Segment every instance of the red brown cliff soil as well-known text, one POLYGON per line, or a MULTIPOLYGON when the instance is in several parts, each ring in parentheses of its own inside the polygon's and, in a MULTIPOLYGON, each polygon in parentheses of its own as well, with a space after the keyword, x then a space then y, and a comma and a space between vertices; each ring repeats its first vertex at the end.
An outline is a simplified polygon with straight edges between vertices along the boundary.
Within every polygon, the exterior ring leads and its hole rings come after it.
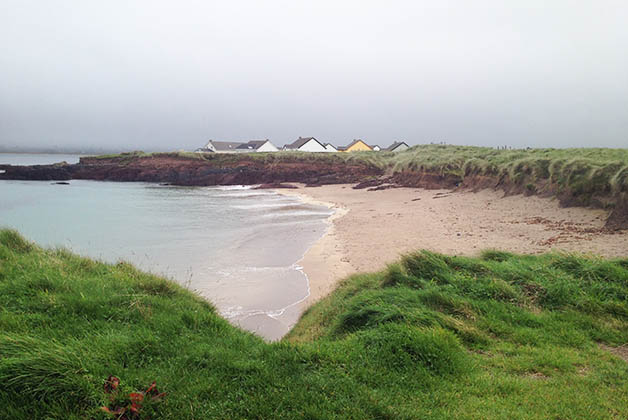
POLYGON ((124 156, 106 159, 98 158, 82 158, 78 164, 68 165, 0 166, 6 172, 0 175, 0 179, 37 180, 59 180, 82 179, 130 182, 154 182, 188 186, 233 185, 275 184, 287 182, 296 182, 314 185, 361 182, 365 177, 379 176, 383 173, 382 169, 364 162, 346 162, 340 159, 325 159, 309 160, 296 158, 264 159, 242 155, 236 156, 218 155, 208 159, 194 159, 172 155, 159 155, 157 156, 129 157, 124 156))

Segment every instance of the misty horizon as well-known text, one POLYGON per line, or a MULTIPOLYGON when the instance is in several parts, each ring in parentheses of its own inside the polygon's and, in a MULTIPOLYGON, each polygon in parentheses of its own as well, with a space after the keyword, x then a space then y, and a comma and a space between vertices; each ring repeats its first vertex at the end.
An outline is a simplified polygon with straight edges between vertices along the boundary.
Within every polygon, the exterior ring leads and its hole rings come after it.
POLYGON ((75 1, 41 2, 4 0, 0 28, 0 148, 132 150, 159 151, 202 148, 208 140, 239 141, 268 138, 278 147, 304 136, 344 146, 356 138, 385 147, 397 139, 411 145, 442 142, 465 145, 527 147, 628 147, 628 4, 621 1, 585 2, 497 1, 393 2, 346 1, 290 2, 285 1, 183 2, 172 3, 157 1, 91 3, 75 1))

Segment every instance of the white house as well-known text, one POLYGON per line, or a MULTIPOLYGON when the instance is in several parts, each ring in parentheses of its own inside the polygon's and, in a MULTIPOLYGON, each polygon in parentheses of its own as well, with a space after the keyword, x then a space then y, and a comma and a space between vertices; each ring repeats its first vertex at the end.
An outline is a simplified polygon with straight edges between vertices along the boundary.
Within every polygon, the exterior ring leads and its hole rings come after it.
POLYGON ((197 150, 197 152, 229 153, 239 153, 262 152, 277 152, 279 149, 275 146, 267 139, 263 140, 253 140, 245 143, 243 142, 225 142, 209 140, 205 147, 197 150))
POLYGON ((209 140, 205 147, 198 150, 202 152, 227 153, 237 153, 237 147, 243 143, 237 142, 228 142, 209 140))
POLYGON ((336 147, 330 143, 327 143, 323 146, 325 146, 326 152, 336 152, 338 151, 336 147))
POLYGON ((395 141, 392 145, 385 149, 383 150, 386 151, 395 152, 399 152, 407 150, 410 147, 404 142, 399 142, 395 141))
POLYGON ((257 140, 251 141, 244 143, 237 147, 238 150, 241 150, 255 152, 276 152, 280 150, 267 139, 263 140, 257 140))
POLYGON ((313 137, 308 137, 304 138, 300 137, 294 142, 283 147, 283 150, 290 151, 320 152, 328 152, 331 150, 327 150, 326 146, 321 143, 313 137))

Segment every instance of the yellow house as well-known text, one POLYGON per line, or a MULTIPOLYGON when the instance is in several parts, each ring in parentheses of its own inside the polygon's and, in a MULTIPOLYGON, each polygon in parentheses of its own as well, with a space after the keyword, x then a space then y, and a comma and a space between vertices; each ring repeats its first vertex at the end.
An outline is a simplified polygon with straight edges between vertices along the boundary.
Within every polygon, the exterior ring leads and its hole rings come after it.
POLYGON ((346 152, 365 151, 371 151, 374 149, 373 148, 360 139, 354 139, 348 146, 344 147, 340 147, 339 146, 338 151, 346 152))

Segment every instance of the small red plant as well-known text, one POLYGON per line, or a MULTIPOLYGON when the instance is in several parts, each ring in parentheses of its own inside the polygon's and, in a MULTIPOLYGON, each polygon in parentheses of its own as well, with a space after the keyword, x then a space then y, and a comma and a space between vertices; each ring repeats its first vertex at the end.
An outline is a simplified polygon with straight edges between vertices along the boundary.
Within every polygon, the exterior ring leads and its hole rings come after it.
POLYGON ((111 415, 118 420, 144 420, 149 418, 143 417, 141 412, 143 405, 147 402, 156 402, 161 401, 166 394, 158 391, 156 387, 156 382, 154 382, 144 391, 129 393, 127 398, 120 390, 120 379, 114 376, 109 376, 104 383, 104 389, 105 393, 110 394, 110 405, 101 407, 103 411, 111 415))

